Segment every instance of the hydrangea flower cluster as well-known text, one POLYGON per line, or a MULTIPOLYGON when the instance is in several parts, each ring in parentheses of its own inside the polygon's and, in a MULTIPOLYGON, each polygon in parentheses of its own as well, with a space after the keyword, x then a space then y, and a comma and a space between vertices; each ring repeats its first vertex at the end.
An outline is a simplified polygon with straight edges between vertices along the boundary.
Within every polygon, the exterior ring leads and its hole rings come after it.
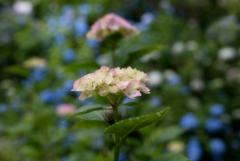
POLYGON ((140 91, 149 94, 151 90, 146 87, 145 82, 149 81, 147 74, 136 69, 132 69, 131 67, 125 68, 120 69, 119 67, 110 69, 109 71, 109 67, 103 66, 101 68, 93 73, 88 74, 82 77, 74 82, 73 89, 70 91, 82 91, 81 95, 79 96, 79 100, 84 100, 96 94, 97 93, 101 95, 102 97, 106 97, 110 93, 121 95, 125 95, 130 98, 133 99, 138 96, 142 96, 141 95, 140 91))
POLYGON ((92 25, 91 30, 87 33, 86 37, 90 39, 95 39, 102 40, 106 37, 114 33, 115 32, 120 32, 124 38, 127 38, 132 36, 138 33, 137 28, 131 25, 128 21, 113 13, 109 13, 111 14, 108 14, 98 20, 92 25))

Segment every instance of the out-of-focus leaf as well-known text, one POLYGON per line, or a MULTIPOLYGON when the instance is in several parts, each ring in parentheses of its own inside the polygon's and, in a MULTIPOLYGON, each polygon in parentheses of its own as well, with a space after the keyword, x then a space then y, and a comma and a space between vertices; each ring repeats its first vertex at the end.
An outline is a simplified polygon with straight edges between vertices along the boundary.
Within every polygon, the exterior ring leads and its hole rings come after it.
POLYGON ((63 71, 64 72, 76 72, 80 70, 85 70, 94 69, 98 69, 100 68, 100 64, 99 66, 96 62, 92 61, 88 61, 86 62, 85 62, 77 64, 73 64, 66 67, 63 71))
POLYGON ((189 160, 188 159, 184 157, 185 156, 180 153, 165 153, 167 154, 163 154, 151 160, 152 161, 191 161, 189 160))
POLYGON ((12 65, 14 66, 10 66, 6 68, 6 71, 17 75, 25 77, 29 75, 30 71, 26 68, 16 65, 12 65))
POLYGON ((114 124, 107 128, 104 132, 104 134, 116 134, 123 138, 127 136, 130 133, 144 127, 156 122, 160 120, 166 115, 169 110, 169 108, 167 108, 163 110, 163 111, 151 114, 145 115, 138 117, 128 119, 124 120, 121 121, 114 124))
POLYGON ((137 51, 132 52, 128 54, 128 57, 126 61, 123 65, 123 67, 125 67, 131 65, 131 63, 137 60, 143 56, 150 53, 151 52, 155 50, 160 50, 162 47, 158 45, 154 46, 152 46, 141 49, 137 51))
POLYGON ((128 102, 120 105, 131 106, 133 106, 141 104, 144 104, 140 102, 128 102))
POLYGON ((179 136, 185 132, 185 130, 184 130, 178 126, 171 126, 169 127, 163 129, 165 130, 160 129, 155 132, 151 138, 153 138, 152 141, 157 143, 159 144, 164 142, 169 141, 179 136))
MULTIPOLYGON (((101 110, 106 110, 106 108, 102 107, 92 107, 92 105, 88 106, 84 106, 82 107, 78 110, 76 111, 78 112, 76 112, 72 115, 66 118, 62 123, 62 124, 67 120, 73 117, 78 116, 79 116, 93 112, 95 112, 101 110)), ((94 113, 97 115, 99 115, 99 113, 94 113)))

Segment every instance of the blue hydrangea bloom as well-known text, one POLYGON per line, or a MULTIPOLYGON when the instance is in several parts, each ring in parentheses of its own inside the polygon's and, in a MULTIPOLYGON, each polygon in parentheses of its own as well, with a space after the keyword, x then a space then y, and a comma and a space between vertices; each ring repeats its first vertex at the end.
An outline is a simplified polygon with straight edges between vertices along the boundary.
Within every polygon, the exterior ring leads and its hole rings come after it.
POLYGON ((71 90, 72 88, 73 90, 73 86, 74 82, 73 80, 68 80, 66 81, 65 81, 63 85, 63 90, 64 88, 65 92, 69 93, 71 90))
POLYGON ((180 83, 181 83, 182 78, 181 77, 180 75, 176 74, 172 74, 167 80, 168 84, 171 85, 176 85, 180 83))
POLYGON ((200 143, 198 138, 196 137, 191 137, 189 140, 188 144, 187 145, 187 154, 186 154, 188 159, 192 160, 193 161, 199 161, 201 158, 203 151, 200 143))
POLYGON ((90 5, 88 4, 81 4, 78 6, 78 10, 80 14, 86 15, 90 13, 92 9, 90 5))
POLYGON ((81 17, 77 18, 74 22, 74 28, 76 32, 77 35, 80 36, 84 36, 85 34, 89 29, 89 27, 87 23, 85 18, 81 17))
POLYGON ((68 62, 69 62, 74 60, 76 55, 75 50, 72 49, 68 49, 64 51, 63 56, 65 61, 68 62))
POLYGON ((128 160, 127 157, 126 153, 120 153, 119 156, 119 161, 127 161, 128 160))
POLYGON ((99 46, 100 42, 96 40, 92 39, 87 39, 86 44, 87 42, 87 45, 91 48, 95 48, 99 46))
POLYGON ((150 100, 150 105, 153 107, 158 107, 162 105, 163 104, 163 100, 159 97, 152 97, 150 100))
POLYGON ((220 155, 225 153, 226 149, 226 145, 224 141, 222 139, 218 138, 212 138, 214 139, 210 140, 210 145, 211 153, 213 154, 220 155))
POLYGON ((182 117, 180 121, 180 125, 184 128, 190 128, 190 130, 194 130, 198 128, 199 126, 199 122, 198 117, 197 119, 195 115, 191 113, 188 113, 186 114, 182 117))
POLYGON ((223 105, 219 103, 215 103, 217 104, 213 104, 210 109, 210 114, 214 116, 219 116, 223 114, 224 114, 225 110, 225 109, 224 105, 223 105))
POLYGON ((59 45, 63 45, 66 41, 66 39, 64 35, 62 34, 57 34, 55 37, 55 42, 59 45))
POLYGON ((65 97, 67 93, 63 88, 57 88, 54 92, 54 98, 57 100, 59 100, 65 97))
POLYGON ((7 105, 5 104, 1 104, 0 107, 0 113, 2 113, 6 111, 7 109, 7 105))
POLYGON ((54 101, 55 97, 54 92, 50 91, 52 90, 47 89, 43 91, 40 93, 40 100, 45 103, 50 103, 54 101))
POLYGON ((216 118, 211 118, 207 119, 207 120, 205 124, 205 128, 208 132, 212 133, 220 131, 223 127, 223 123, 221 122, 222 121, 216 118))

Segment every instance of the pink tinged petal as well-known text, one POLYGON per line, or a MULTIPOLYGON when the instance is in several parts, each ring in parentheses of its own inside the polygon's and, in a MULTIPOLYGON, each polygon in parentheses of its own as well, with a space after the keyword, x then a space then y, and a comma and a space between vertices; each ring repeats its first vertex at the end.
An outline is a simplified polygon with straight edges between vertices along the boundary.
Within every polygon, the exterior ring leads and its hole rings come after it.
POLYGON ((90 97, 92 97, 87 94, 88 93, 82 92, 79 97, 79 100, 83 101, 87 98, 90 97))
POLYGON ((114 76, 115 72, 116 72, 114 68, 110 70, 109 74, 111 77, 114 76))
POLYGON ((146 94, 150 94, 150 89, 146 87, 142 86, 141 89, 141 91, 145 93, 146 94))
POLYGON ((121 81, 117 83, 116 81, 115 83, 119 89, 125 89, 128 85, 130 81, 126 81, 126 82, 121 81))
POLYGON ((141 96, 141 93, 137 90, 133 90, 135 91, 130 91, 128 92, 124 91, 125 95, 131 99, 135 99, 135 97, 141 96))
POLYGON ((108 71, 110 69, 108 67, 104 66, 103 66, 99 69, 102 71, 108 71))
POLYGON ((113 79, 110 75, 109 75, 105 77, 104 80, 105 83, 108 84, 112 83, 113 79))
POLYGON ((113 93, 117 93, 119 91, 118 87, 114 85, 115 86, 110 86, 109 89, 110 92, 113 93))

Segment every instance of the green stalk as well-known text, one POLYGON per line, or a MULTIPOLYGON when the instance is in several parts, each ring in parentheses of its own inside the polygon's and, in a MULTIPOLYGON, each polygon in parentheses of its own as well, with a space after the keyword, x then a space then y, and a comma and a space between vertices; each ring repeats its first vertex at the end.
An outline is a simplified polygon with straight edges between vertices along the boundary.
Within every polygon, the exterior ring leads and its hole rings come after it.
MULTIPOLYGON (((115 141, 114 156, 114 161, 118 161, 119 151, 120 146, 119 142, 120 144, 120 139, 118 135, 115 134, 115 141)), ((114 112, 114 121, 116 124, 119 120, 118 111, 118 104, 117 106, 113 107, 115 106, 112 107, 114 112)))

